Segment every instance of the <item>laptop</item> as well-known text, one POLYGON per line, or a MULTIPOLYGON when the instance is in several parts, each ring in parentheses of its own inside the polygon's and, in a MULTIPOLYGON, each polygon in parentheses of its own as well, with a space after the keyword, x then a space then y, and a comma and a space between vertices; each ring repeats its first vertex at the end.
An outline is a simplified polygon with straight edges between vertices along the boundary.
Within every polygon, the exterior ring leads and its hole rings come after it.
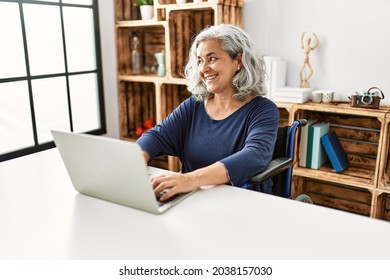
POLYGON ((160 214, 164 212, 193 193, 182 194, 167 202, 159 202, 150 181, 150 176, 156 175, 156 173, 162 173, 161 169, 154 168, 146 166, 141 149, 137 143, 99 136, 51 130, 54 141, 60 153, 75 189, 79 193, 156 214, 160 214))

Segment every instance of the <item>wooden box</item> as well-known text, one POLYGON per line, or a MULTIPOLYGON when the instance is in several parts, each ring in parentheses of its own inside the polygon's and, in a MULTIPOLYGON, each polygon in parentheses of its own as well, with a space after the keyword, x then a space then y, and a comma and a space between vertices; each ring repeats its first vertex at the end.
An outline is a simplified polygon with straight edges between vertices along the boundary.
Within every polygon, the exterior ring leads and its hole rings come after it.
POLYGON ((286 126, 290 125, 289 120, 289 112, 285 109, 287 108, 279 108, 279 126, 286 126))
POLYGON ((124 139, 133 140, 137 139, 137 128, 143 128, 145 120, 151 120, 156 122, 156 109, 155 86, 153 83, 137 82, 125 82, 121 81, 119 88, 119 102, 120 106, 119 110, 120 114, 120 124, 121 138, 124 139))
POLYGON ((139 41, 138 51, 142 54, 143 75, 152 74, 156 74, 156 70, 157 64, 153 54, 160 52, 165 52, 165 32, 163 26, 148 26, 146 27, 118 28, 117 31, 117 53, 118 71, 119 75, 132 75, 132 56, 131 54, 134 47, 133 44, 133 38, 137 37, 139 41))
POLYGON ((276 105, 278 106, 279 110, 279 125, 282 126, 287 126, 291 125, 293 121, 291 118, 291 113, 293 106, 294 108, 294 103, 287 103, 277 102, 276 105))
POLYGON ((179 104, 189 97, 190 97, 190 93, 187 91, 186 86, 182 85, 164 84, 161 87, 161 102, 160 106, 161 110, 161 119, 163 119, 168 116, 168 114, 172 112, 179 104))
POLYGON ((190 11, 186 10, 182 11, 172 11, 169 15, 170 45, 171 73, 172 77, 179 78, 183 78, 184 71, 184 67, 187 62, 189 52, 193 39, 200 31, 206 27, 214 24, 214 13, 212 9, 208 9, 204 10, 194 10, 190 11))
MULTIPOLYGON (((348 157, 349 163, 349 167, 341 173, 336 173, 329 161, 318 170, 314 170, 300 167, 297 164, 294 168, 295 175, 306 176, 334 182, 347 185, 365 188, 373 188, 377 186, 380 162, 380 156, 383 143, 385 122, 385 118, 388 108, 375 109, 351 108, 349 104, 343 103, 322 104, 308 103, 294 106, 294 118, 316 119, 322 121, 330 123, 330 131, 335 131, 348 157)), ((298 160, 299 153, 296 153, 296 159, 298 160)), ((300 140, 298 136, 298 148, 300 140)))
POLYGON ((332 183, 325 181, 317 180, 313 178, 299 177, 294 177, 295 184, 297 187, 296 191, 297 191, 296 195, 303 194, 303 193, 309 195, 312 199, 314 204, 357 214, 369 217, 371 216, 372 202, 373 197, 372 193, 368 190, 340 184, 332 183))
POLYGON ((141 18, 140 14, 140 10, 138 6, 136 6, 136 0, 122 0, 120 1, 115 1, 115 15, 116 21, 140 20, 141 18))
POLYGON ((387 192, 378 192, 375 203, 375 209, 374 218, 390 221, 390 194, 387 192))

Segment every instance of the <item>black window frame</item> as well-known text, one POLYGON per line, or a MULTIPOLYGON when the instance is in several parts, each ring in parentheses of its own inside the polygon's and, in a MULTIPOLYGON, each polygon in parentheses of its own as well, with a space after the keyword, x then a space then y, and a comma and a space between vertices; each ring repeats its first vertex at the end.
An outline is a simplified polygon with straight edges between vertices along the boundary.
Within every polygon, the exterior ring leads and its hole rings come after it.
POLYGON ((98 0, 93 0, 91 5, 72 4, 62 3, 62 0, 55 2, 36 1, 26 0, 0 0, 0 2, 18 3, 21 22, 21 29, 23 40, 23 47, 25 52, 26 76, 5 78, 0 78, 0 83, 23 81, 27 81, 28 86, 31 115, 34 141, 34 146, 28 147, 2 154, 0 154, 0 162, 42 151, 56 147, 54 141, 39 144, 33 101, 32 80, 45 78, 62 77, 66 78, 68 102, 68 111, 70 123, 70 131, 73 131, 72 108, 70 102, 70 98, 69 77, 73 75, 86 74, 96 74, 97 78, 97 90, 99 110, 100 128, 83 132, 84 133, 98 135, 107 133, 104 99, 102 62, 100 38, 98 4, 98 0), (44 75, 38 75, 32 76, 30 73, 30 68, 27 48, 26 31, 22 4, 50 5, 59 6, 60 8, 61 26, 63 45, 65 64, 65 69, 64 73, 56 73, 44 75), (65 38, 63 11, 62 7, 87 7, 92 9, 93 16, 95 47, 96 63, 96 69, 88 71, 70 72, 68 70, 68 63, 66 51, 65 38))

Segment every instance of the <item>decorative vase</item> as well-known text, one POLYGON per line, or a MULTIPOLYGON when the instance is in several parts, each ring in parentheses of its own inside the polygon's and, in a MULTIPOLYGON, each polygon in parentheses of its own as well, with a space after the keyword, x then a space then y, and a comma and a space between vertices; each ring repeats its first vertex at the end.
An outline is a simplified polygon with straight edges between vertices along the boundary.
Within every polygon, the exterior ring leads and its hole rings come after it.
POLYGON ((154 55, 157 62, 158 67, 157 68, 157 75, 160 76, 165 76, 166 72, 165 63, 165 54, 163 53, 155 53, 154 55))
POLYGON ((154 14, 154 6, 152 5, 142 5, 140 6, 141 18, 143 20, 149 20, 153 18, 154 14))

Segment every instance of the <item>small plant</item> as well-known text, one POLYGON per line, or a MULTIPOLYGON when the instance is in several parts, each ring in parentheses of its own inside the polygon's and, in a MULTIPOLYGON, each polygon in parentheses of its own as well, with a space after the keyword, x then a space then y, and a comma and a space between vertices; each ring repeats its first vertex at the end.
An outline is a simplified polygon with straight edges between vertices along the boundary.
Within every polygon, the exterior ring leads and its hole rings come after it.
POLYGON ((153 5, 153 0, 136 0, 136 4, 137 6, 148 5, 153 5))

